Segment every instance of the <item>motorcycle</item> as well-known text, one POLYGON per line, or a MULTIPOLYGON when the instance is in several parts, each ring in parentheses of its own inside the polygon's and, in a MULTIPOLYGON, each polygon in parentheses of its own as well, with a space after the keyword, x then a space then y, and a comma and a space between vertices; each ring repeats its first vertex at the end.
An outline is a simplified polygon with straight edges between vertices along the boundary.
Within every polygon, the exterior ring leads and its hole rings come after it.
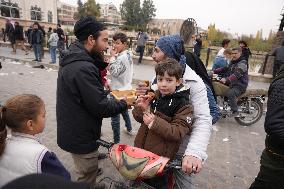
MULTIPOLYGON (((166 172, 173 169, 181 169, 181 161, 177 160, 170 161, 170 158, 163 157, 143 149, 142 149, 125 144, 116 144, 107 142, 100 139, 96 141, 98 145, 102 146, 108 149, 109 153, 109 158, 118 171, 122 176, 130 181, 129 183, 116 181, 108 177, 103 178, 99 182, 107 179, 111 180, 109 188, 113 188, 111 187, 114 186, 114 188, 127 189, 155 189, 154 187, 150 186, 143 182, 143 180, 155 177, 161 175, 166 172)), ((173 188, 173 180, 168 180, 169 185, 168 188, 171 189, 173 188)))
MULTIPOLYGON (((242 125, 243 126, 250 126, 259 121, 262 116, 263 112, 263 105, 265 101, 265 97, 267 96, 267 90, 261 89, 247 89, 246 92, 241 95, 237 98, 237 102, 239 115, 235 117, 234 118, 238 124, 242 125)), ((214 82, 220 82, 220 78, 216 77, 213 77, 213 81, 212 79, 214 89, 216 93, 217 99, 217 103, 219 107, 221 116, 223 118, 230 117, 232 113, 228 101, 227 97, 223 96, 221 92, 216 92, 217 90, 214 84, 214 82)))

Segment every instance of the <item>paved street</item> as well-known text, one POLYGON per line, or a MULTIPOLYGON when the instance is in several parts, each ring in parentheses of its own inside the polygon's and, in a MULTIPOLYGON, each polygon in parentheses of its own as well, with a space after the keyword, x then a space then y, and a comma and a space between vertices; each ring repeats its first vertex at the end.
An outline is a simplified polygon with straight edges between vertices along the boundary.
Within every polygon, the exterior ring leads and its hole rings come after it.
MULTIPOLYGON (((239 125, 232 119, 220 120, 214 127, 212 133, 208 150, 208 158, 200 174, 194 176, 194 182, 195 188, 208 189, 243 189, 249 187, 259 170, 259 161, 260 155, 264 147, 264 141, 265 135, 263 127, 264 119, 264 115, 259 122, 250 127, 243 127, 239 125)), ((6 59, 5 61, 2 61, 3 68, 0 72, 0 102, 2 103, 11 96, 23 93, 32 93, 42 97, 46 104, 47 119, 45 131, 39 136, 43 144, 56 153, 59 158, 71 173, 73 177, 75 176, 73 163, 70 155, 59 148, 56 142, 56 125, 55 104, 57 71, 52 69, 43 69, 33 68, 28 64, 23 64, 6 59)), ((154 72, 153 65, 135 65, 134 79, 151 79, 154 72)), ((112 165, 109 160, 102 160, 98 165, 104 169, 104 176, 107 176, 118 179, 119 174, 112 165)), ((0 47, 0 56, 8 56, 14 58, 32 60, 33 54, 26 56, 19 50, 17 55, 11 55, 9 48, 0 47)), ((108 140, 112 140, 112 132, 110 124, 110 119, 104 119, 102 132, 102 138, 108 140)), ((134 137, 127 136, 121 128, 122 143, 133 144, 134 137)), ((268 88, 269 84, 254 82, 250 82, 250 88, 268 88)), ((133 126, 137 131, 139 124, 132 119, 133 126)), ((100 151, 105 151, 105 149, 100 149, 100 151)), ((49 61, 45 58, 45 62, 49 61)), ((123 128, 123 123, 120 127, 123 128)))

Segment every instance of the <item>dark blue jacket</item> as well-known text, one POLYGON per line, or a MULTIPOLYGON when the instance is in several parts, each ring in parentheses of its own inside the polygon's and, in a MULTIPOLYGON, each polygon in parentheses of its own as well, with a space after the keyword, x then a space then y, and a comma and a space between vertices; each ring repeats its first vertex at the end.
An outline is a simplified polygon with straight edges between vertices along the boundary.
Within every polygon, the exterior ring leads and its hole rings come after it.
POLYGON ((242 57, 240 57, 240 58, 236 60, 232 60, 228 66, 228 67, 223 68, 219 68, 212 71, 216 74, 223 74, 224 77, 225 75, 226 81, 226 85, 228 85, 231 87, 229 88, 236 87, 237 87, 244 92, 246 89, 248 85, 248 68, 247 61, 242 57))

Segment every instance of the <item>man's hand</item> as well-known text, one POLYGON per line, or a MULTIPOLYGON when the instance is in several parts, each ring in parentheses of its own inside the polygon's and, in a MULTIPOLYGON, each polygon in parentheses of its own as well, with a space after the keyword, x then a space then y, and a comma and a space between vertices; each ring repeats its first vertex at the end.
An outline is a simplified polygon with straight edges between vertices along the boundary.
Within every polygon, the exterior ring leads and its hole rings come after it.
POLYGON ((183 158, 182 163, 182 169, 184 172, 188 174, 193 173, 199 173, 202 167, 202 160, 201 160, 198 158, 191 155, 187 155, 183 158))
POLYGON ((226 78, 222 78, 220 81, 221 83, 226 84, 226 78))
POLYGON ((138 87, 136 89, 136 94, 137 96, 144 95, 146 94, 147 90, 151 89, 150 88, 145 82, 139 82, 138 87))

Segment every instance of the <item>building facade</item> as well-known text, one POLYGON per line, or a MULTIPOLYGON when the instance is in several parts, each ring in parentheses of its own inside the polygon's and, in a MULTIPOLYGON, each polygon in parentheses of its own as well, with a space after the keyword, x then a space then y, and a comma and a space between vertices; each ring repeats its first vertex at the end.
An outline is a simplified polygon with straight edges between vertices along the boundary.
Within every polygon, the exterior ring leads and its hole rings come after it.
POLYGON ((73 27, 76 21, 75 19, 74 21, 74 15, 77 11, 77 6, 72 5, 58 1, 57 2, 57 7, 58 23, 66 27, 71 26, 69 27, 73 27))
POLYGON ((40 23, 41 25, 45 25, 47 27, 53 27, 56 25, 57 21, 57 0, 5 0, 1 0, 0 5, 0 26, 1 28, 5 27, 5 19, 8 18, 12 20, 12 21, 16 21, 20 22, 20 24, 26 27, 30 26, 30 25, 36 21, 40 23))
POLYGON ((152 19, 148 24, 148 31, 149 31, 156 34, 163 35, 170 35, 179 34, 181 26, 184 20, 180 19, 152 19))
POLYGON ((101 21, 116 25, 118 25, 122 23, 121 15, 120 13, 114 4, 110 3, 108 4, 99 4, 100 8, 100 19, 101 21))

